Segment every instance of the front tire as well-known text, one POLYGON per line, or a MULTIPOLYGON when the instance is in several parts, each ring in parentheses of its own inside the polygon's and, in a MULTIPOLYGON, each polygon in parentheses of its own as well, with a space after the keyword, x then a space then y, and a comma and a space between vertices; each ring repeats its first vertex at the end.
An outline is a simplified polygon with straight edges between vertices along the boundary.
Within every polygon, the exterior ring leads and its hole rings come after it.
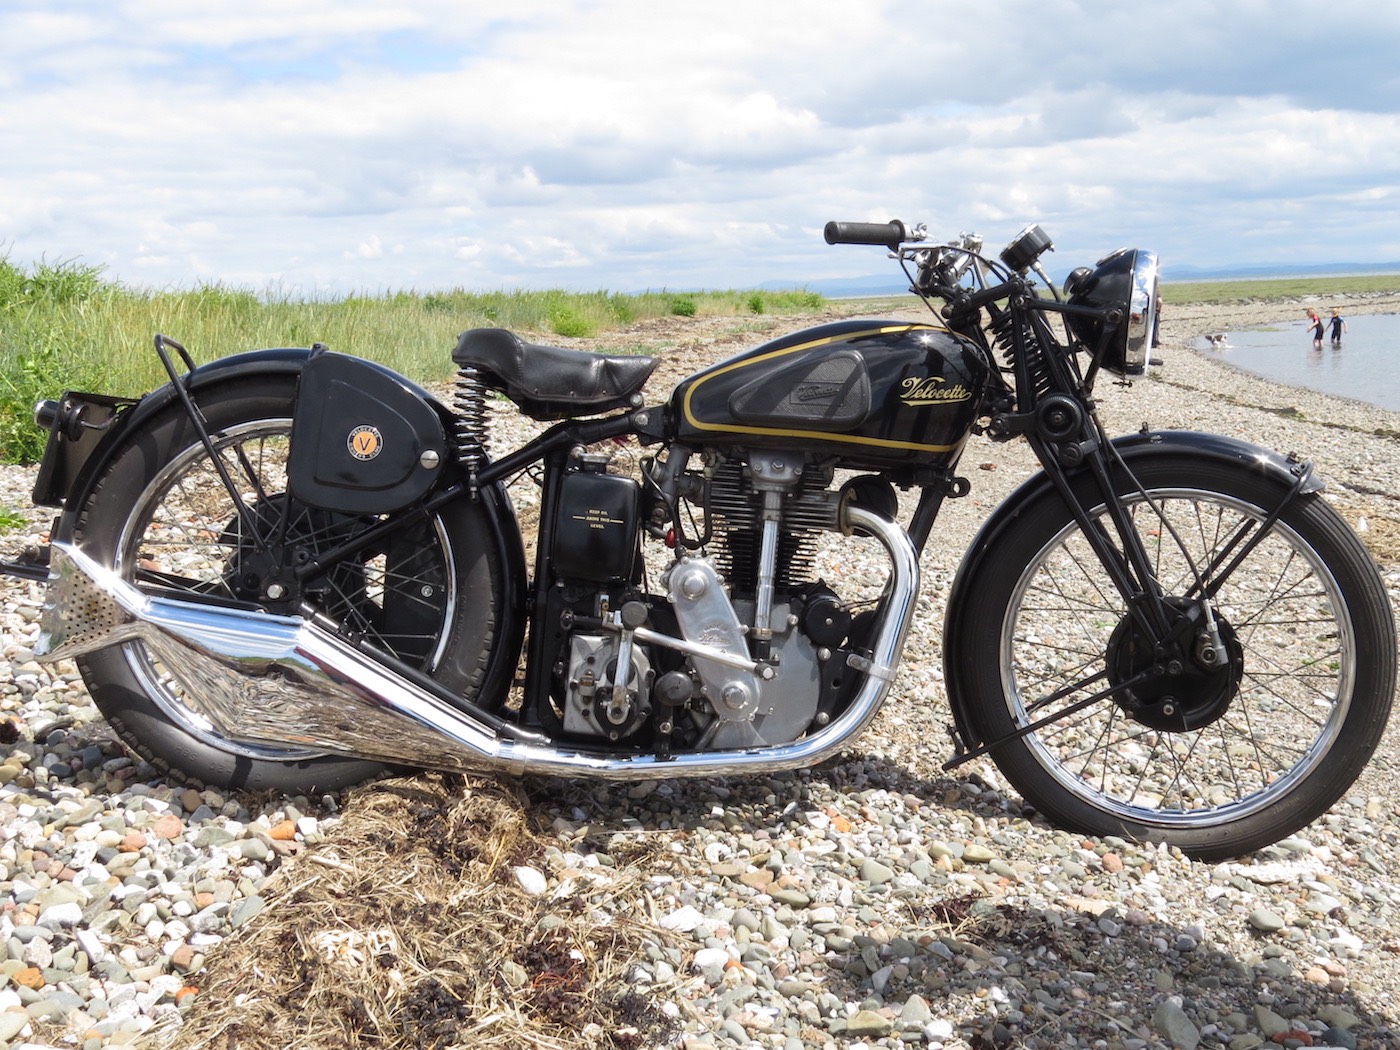
MULTIPOLYGON (((1298 496, 1221 587, 1212 605, 1223 644, 1217 651, 1199 643, 1171 668, 1150 653, 1122 598, 1059 497, 1049 493, 1016 517, 985 553, 960 636, 969 640, 954 677, 967 689, 962 705, 979 740, 991 743, 1057 713, 1063 717, 992 749, 993 760, 1026 800, 1055 823, 1087 833, 1169 843, 1200 859, 1218 860, 1256 850, 1296 831, 1324 813, 1353 783, 1380 742, 1396 687, 1396 637, 1388 599, 1370 556, 1342 519, 1317 494, 1298 496), (1112 694, 1073 713, 1068 708, 1105 689, 1112 694)), ((1241 468, 1178 454, 1140 463, 1133 469, 1162 516, 1123 478, 1117 489, 1145 546, 1174 616, 1202 617, 1197 578, 1234 541, 1238 552, 1287 493, 1281 485, 1241 468)), ((1086 481, 1078 489, 1086 507, 1095 503, 1086 481)), ((1090 516, 1109 527, 1101 505, 1090 516)))
MULTIPOLYGON (((243 511, 237 509, 183 410, 177 405, 154 417, 117 452, 81 509, 73 536, 84 552, 138 586, 260 604, 274 612, 292 613, 303 599, 382 650, 429 673, 468 702, 478 699, 496 632, 504 575, 487 537, 491 527, 479 505, 460 500, 424 521, 406 526, 387 541, 284 594, 266 584, 283 566, 322 553, 378 521, 376 517, 323 512, 287 498, 286 460, 296 393, 295 376, 262 376, 237 379, 201 393, 199 400, 213 441, 238 488, 243 511), (281 605, 268 599, 269 590, 283 598, 281 605)), ((256 745, 224 737, 182 700, 179 683, 143 644, 133 641, 91 654, 78 662, 94 701, 127 745, 168 775, 213 787, 312 794, 350 786, 383 772, 383 763, 305 749, 256 745)))

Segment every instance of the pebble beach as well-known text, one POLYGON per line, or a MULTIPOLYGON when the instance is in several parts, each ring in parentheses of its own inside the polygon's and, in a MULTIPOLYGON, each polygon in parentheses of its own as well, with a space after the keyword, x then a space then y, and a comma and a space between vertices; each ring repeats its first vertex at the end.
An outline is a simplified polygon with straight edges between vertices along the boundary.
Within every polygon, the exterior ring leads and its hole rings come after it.
MULTIPOLYGON (((1400 727, 1395 718, 1363 778, 1325 817, 1275 846, 1223 864, 1198 863, 1170 849, 1067 833, 1028 813, 988 760, 948 772, 940 634, 945 596, 975 528, 1036 466, 1027 448, 973 440, 959 469, 973 481, 972 495, 948 503, 922 561, 924 589, 896 685, 875 725, 839 758, 817 769, 771 777, 582 786, 536 780, 528 788, 544 848, 515 870, 528 895, 598 892, 592 907, 647 924, 646 946, 624 975, 667 1022, 628 1045, 797 1050, 807 1047, 1061 1048, 1282 1050, 1289 1047, 1400 1048, 1400 727), (601 892, 622 862, 631 867, 628 892, 601 892)), ((289 874, 337 845, 337 830, 356 798, 255 798, 170 782, 126 751, 91 703, 74 666, 34 660, 43 585, 0 576, 0 1048, 174 1046, 200 1010, 202 974, 219 952, 265 920, 289 874)), ((1096 393, 1111 433, 1153 426, 1221 432, 1312 460, 1329 484, 1327 496, 1372 546, 1394 605, 1400 604, 1400 414, 1270 383, 1193 352, 1201 334, 1302 318, 1306 300, 1170 307, 1162 324, 1161 364, 1127 387, 1102 379, 1096 393)), ((744 344, 683 320, 631 334, 665 356, 651 391, 744 344)), ((27 511, 34 468, 0 466, 0 509, 30 512, 30 525, 0 537, 0 558, 43 540, 48 514, 27 511)), ((1400 296, 1350 299, 1349 313, 1400 313, 1400 296)), ((582 1030, 572 1046, 619 1046, 614 1033, 582 1030)), ((251 1033, 227 1046, 262 1046, 251 1033)))

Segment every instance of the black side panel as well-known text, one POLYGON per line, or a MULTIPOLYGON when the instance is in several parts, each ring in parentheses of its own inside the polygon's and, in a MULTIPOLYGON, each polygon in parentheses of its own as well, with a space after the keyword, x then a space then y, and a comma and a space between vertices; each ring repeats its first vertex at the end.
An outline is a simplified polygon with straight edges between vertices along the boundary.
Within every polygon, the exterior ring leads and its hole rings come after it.
POLYGON ((620 584, 629 581, 637 564, 640 487, 634 479, 603 473, 579 471, 564 475, 559 509, 555 519, 552 549, 554 570, 561 579, 620 584))
POLYGON ((315 354, 302 369, 289 460, 289 483, 295 497, 310 505, 347 513, 383 514, 403 507, 422 497, 436 480, 447 456, 444 428, 435 410, 397 375, 361 359, 334 353, 315 354))

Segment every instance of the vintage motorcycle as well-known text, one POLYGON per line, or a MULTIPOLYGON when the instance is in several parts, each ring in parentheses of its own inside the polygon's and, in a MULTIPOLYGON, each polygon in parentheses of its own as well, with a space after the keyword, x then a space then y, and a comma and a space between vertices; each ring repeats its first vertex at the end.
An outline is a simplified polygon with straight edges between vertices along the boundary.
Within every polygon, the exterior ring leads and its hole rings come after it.
POLYGON ((384 366, 323 348, 257 350, 198 367, 179 343, 155 337, 170 383, 138 400, 72 392, 35 410, 50 436, 34 500, 60 508, 49 548, 7 570, 50 580, 41 648, 50 660, 76 658, 95 702, 127 744, 167 773, 221 786, 312 793, 356 783, 389 765, 619 779, 727 775, 810 767, 848 745, 874 718, 895 679, 919 591, 919 558, 944 500, 970 491, 955 467, 970 435, 1027 441, 1043 467, 988 518, 965 556, 948 599, 943 645, 954 767, 985 754, 1048 820, 1085 833, 1166 842, 1207 860, 1259 849, 1316 819, 1347 790, 1379 743, 1395 689, 1396 639, 1387 593, 1365 548, 1321 496, 1323 484, 1307 463, 1223 436, 1164 429, 1109 439, 1095 411, 1095 378, 1143 374, 1155 318, 1158 261, 1150 251, 1120 250, 1054 286, 1040 262, 1052 242, 1032 225, 992 259, 972 235, 935 245, 920 225, 830 222, 826 241, 886 247, 932 312, 929 321, 843 320, 788 334, 689 376, 658 404, 642 395, 656 360, 534 345, 501 328, 465 331, 452 354, 458 370, 450 406, 384 366), (842 595, 820 570, 820 550, 871 547, 882 567, 872 595, 842 595), (498 459, 488 452, 487 399, 501 395, 548 430, 498 459), (532 572, 506 482, 528 470, 541 485, 532 572), (636 442, 635 470, 617 468, 620 439, 636 442))

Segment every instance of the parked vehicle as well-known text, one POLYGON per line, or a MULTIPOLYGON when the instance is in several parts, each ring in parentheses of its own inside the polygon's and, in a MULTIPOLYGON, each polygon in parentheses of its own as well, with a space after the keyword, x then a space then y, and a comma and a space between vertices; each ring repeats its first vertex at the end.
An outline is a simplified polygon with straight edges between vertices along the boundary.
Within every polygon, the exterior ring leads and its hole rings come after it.
POLYGON ((1040 266, 1050 238, 1031 225, 993 259, 973 236, 932 244, 921 225, 828 223, 827 242, 886 247, 932 311, 928 321, 846 320, 795 331, 693 374, 656 402, 644 392, 656 360, 534 345, 501 328, 465 331, 452 355, 459 372, 450 405, 381 365, 323 348, 258 350, 198 366, 177 342, 155 337, 171 381, 138 401, 72 391, 36 410, 50 437, 34 500, 61 509, 46 556, 8 570, 50 579, 43 644, 49 659, 76 658, 95 702, 128 746, 168 773, 219 786, 311 793, 357 783, 388 765, 622 779, 765 773, 813 765, 847 746, 874 718, 895 679, 920 590, 919 559, 944 501, 970 491, 957 466, 969 438, 1027 441, 1043 468, 990 515, 967 552, 947 603, 943 645, 954 767, 985 754, 1048 820, 1083 833, 1171 843, 1200 858, 1222 858, 1266 846, 1316 819, 1348 789, 1380 741, 1395 688, 1395 627, 1381 579, 1360 541, 1320 496, 1323 484, 1308 464, 1227 436, 1163 429, 1110 438, 1096 415, 1095 380, 1144 372, 1157 302, 1157 257, 1144 250, 1120 250, 1055 285, 1040 266), (874 544, 885 570, 874 595, 859 599, 818 570, 822 545, 874 544), (548 430, 498 457, 488 449, 486 399, 496 393, 548 430), (524 470, 537 471, 542 496, 532 565, 505 483, 524 470), (612 449, 625 438, 643 450, 634 476, 619 470, 612 449))

